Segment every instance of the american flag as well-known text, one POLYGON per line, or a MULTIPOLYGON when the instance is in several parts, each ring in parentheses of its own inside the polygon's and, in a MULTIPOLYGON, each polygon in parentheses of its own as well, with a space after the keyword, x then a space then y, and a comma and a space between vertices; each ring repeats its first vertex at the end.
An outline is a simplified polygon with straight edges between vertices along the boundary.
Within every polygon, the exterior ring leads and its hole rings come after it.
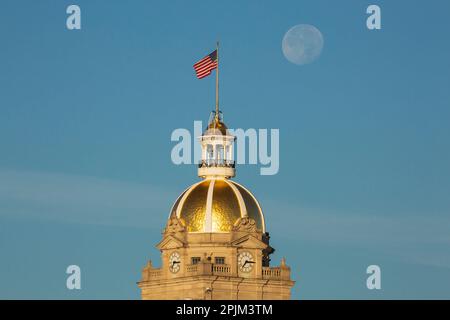
POLYGON ((201 79, 211 74, 211 71, 217 68, 218 64, 217 53, 217 49, 214 51, 206 56, 196 63, 193 66, 196 72, 197 79, 201 79))

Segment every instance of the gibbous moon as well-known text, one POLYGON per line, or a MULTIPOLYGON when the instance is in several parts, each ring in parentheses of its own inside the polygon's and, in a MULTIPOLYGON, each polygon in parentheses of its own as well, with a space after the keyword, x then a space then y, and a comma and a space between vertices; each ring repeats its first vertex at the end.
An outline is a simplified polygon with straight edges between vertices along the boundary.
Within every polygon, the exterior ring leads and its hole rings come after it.
POLYGON ((284 36, 282 42, 282 51, 287 60, 295 64, 300 65, 311 63, 320 56, 324 43, 323 37, 320 31, 314 26, 306 24, 299 24, 288 30, 284 36))

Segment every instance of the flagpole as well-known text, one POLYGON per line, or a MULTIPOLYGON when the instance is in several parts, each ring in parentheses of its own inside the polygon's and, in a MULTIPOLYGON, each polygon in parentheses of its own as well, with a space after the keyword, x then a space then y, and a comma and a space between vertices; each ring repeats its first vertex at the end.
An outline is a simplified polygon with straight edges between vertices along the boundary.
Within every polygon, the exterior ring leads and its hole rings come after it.
POLYGON ((216 44, 217 56, 217 61, 216 78, 216 120, 219 120, 219 44, 218 40, 216 44))

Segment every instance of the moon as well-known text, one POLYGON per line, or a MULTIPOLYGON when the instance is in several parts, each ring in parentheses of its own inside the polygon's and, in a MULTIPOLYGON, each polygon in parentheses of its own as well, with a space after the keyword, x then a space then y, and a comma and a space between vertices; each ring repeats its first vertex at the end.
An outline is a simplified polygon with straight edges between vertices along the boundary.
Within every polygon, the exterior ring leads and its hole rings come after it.
POLYGON ((299 24, 289 29, 285 34, 282 41, 282 50, 286 59, 292 63, 299 65, 303 65, 311 63, 319 57, 323 49, 324 41, 322 34, 317 28, 312 25, 304 24, 299 24))

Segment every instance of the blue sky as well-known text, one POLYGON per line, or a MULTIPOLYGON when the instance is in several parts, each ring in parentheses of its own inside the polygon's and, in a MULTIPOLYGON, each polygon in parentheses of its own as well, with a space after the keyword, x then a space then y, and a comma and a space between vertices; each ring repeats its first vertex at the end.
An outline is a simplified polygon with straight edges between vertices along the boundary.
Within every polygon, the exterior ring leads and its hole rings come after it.
POLYGON ((191 65, 214 48, 215 40, 221 40, 221 103, 227 124, 233 128, 280 128, 280 172, 274 176, 259 176, 259 166, 247 165, 238 167, 236 180, 252 190, 262 204, 275 252, 274 263, 286 256, 296 281, 293 298, 450 298, 450 89, 450 52, 448 15, 450 4, 443 1, 136 1, 2 1, 0 28, 0 298, 88 298, 137 299, 140 270, 148 258, 159 261, 156 245, 173 201, 185 187, 197 181, 195 165, 174 166, 170 160, 171 132, 177 128, 193 129, 193 120, 206 120, 214 104, 214 78, 196 79, 191 65), (313 24, 324 34, 324 48, 319 60, 301 67, 289 63, 281 52, 281 41, 288 28, 301 23, 313 24), (68 291, 65 287, 65 267, 76 263, 82 268, 82 291, 68 291), (367 265, 378 264, 382 270, 382 291, 368 291, 365 286, 367 265), (75 2, 82 9, 82 31, 66 30, 66 7, 75 2), (382 11, 382 31, 369 31, 365 25, 367 5, 379 4, 382 11))

